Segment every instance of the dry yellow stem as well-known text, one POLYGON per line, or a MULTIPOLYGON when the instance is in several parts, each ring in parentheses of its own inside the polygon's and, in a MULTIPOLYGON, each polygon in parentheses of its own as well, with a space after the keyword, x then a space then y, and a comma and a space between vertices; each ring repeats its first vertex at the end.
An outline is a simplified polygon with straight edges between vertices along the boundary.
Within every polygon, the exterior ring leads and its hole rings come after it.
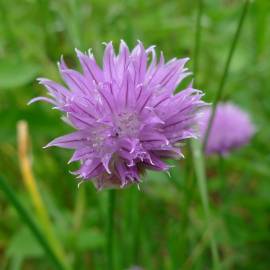
POLYGON ((51 245, 57 256, 63 263, 65 266, 65 259, 64 252, 60 243, 55 236, 49 216, 37 187, 36 181, 33 174, 32 169, 30 156, 31 144, 28 132, 28 127, 27 122, 22 120, 18 122, 17 127, 17 132, 18 152, 20 167, 24 183, 30 195, 34 207, 39 220, 44 232, 48 238, 51 245))

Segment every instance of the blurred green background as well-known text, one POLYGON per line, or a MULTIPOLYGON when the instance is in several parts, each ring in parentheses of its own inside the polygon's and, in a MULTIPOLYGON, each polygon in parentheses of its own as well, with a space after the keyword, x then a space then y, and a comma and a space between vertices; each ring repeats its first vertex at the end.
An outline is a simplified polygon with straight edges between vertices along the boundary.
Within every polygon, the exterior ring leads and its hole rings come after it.
MULTIPOLYGON (((72 152, 61 149, 41 149, 52 139, 70 130, 60 119, 60 113, 51 109, 47 104, 39 103, 29 106, 25 105, 33 97, 45 94, 45 90, 36 83, 36 77, 46 77, 60 81, 56 64, 62 54, 72 67, 79 66, 73 48, 84 50, 92 48, 97 59, 101 59, 103 48, 102 42, 112 40, 117 47, 120 39, 124 39, 130 46, 134 46, 139 38, 146 47, 154 44, 165 53, 166 60, 175 57, 192 57, 188 66, 192 71, 196 20, 198 1, 178 0, 126 0, 88 0, 16 0, 8 1, 0 0, 0 173, 15 191, 17 196, 39 225, 44 226, 21 173, 18 155, 17 132, 17 121, 24 120, 28 122, 32 148, 28 147, 34 178, 47 212, 45 216, 50 216, 50 225, 64 252, 66 262, 71 269, 105 269, 106 207, 107 191, 97 192, 90 182, 77 189, 77 183, 69 172, 77 166, 66 164, 72 152)), ((270 269, 269 251, 270 247, 270 86, 269 82, 270 68, 270 0, 256 0, 251 3, 233 59, 224 91, 224 99, 231 100, 249 112, 257 128, 257 133, 249 145, 225 158, 225 182, 219 177, 217 157, 207 157, 206 162, 210 205, 213 217, 212 222, 223 269, 270 269)), ((205 218, 192 167, 191 155, 186 145, 185 150, 186 159, 176 163, 170 178, 165 174, 150 173, 146 176, 139 192, 135 186, 116 192, 115 254, 116 258, 116 270, 127 269, 137 264, 144 269, 212 269, 208 232, 205 223, 205 218)), ((212 101, 220 81, 224 66, 244 1, 236 0, 205 0, 203 8, 201 42, 197 73, 195 79, 197 87, 206 91, 205 101, 212 101)), ((21 220, 3 192, 0 190, 0 269, 54 269, 36 240, 21 220)))

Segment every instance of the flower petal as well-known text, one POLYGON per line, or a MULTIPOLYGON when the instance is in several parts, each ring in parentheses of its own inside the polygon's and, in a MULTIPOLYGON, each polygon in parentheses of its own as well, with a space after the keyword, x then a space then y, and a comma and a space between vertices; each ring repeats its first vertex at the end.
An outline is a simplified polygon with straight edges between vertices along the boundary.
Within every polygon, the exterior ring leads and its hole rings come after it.
POLYGON ((87 132, 83 131, 77 131, 72 133, 56 138, 44 147, 45 148, 53 146, 61 147, 64 148, 75 149, 79 147, 85 146, 87 142, 87 132))

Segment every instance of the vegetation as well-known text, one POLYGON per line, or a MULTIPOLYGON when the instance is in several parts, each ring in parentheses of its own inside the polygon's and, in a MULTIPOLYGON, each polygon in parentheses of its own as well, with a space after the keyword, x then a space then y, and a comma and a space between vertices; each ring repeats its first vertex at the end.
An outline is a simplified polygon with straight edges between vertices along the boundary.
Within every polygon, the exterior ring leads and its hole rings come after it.
MULTIPOLYGON (((78 67, 74 48, 85 50, 92 48, 100 62, 103 49, 101 43, 112 40, 116 45, 123 38, 132 48, 138 39, 148 46, 154 44, 164 52, 166 60, 175 57, 190 57, 189 67, 192 71, 196 63, 195 85, 206 93, 205 101, 213 102, 220 84, 245 1, 233 0, 176 1, 148 0, 110 0, 69 0, 65 1, 37 0, 0 1, 0 184, 0 269, 83 269, 106 269, 106 238, 108 191, 97 192, 90 182, 77 187, 77 182, 70 173, 77 165, 67 165, 71 152, 63 149, 42 149, 50 140, 72 130, 59 120, 60 114, 43 103, 27 106, 28 101, 35 96, 43 95, 45 91, 36 81, 37 76, 60 80, 56 64, 62 54, 71 67, 78 67), (197 22, 199 3, 202 3, 200 29, 197 22)), ((266 0, 251 1, 238 38, 221 96, 221 100, 230 100, 249 112, 258 131, 249 145, 226 156, 222 162, 217 156, 202 157, 193 155, 200 146, 187 143, 184 147, 185 159, 173 163, 174 167, 168 174, 148 172, 138 192, 137 186, 115 191, 113 242, 114 269, 119 270, 138 265, 145 269, 241 269, 264 270, 270 268, 269 250, 270 246, 270 168, 270 145, 269 141, 270 97, 269 71, 270 67, 270 2, 266 0), (217 263, 213 257, 213 240, 219 257, 217 263)), ((192 79, 186 78, 185 84, 192 79)))

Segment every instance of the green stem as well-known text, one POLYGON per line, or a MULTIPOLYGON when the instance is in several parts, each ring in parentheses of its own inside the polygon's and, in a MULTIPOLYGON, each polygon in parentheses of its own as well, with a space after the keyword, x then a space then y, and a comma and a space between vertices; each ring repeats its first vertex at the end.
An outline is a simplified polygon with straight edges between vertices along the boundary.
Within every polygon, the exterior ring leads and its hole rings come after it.
MULTIPOLYGON (((219 172, 219 176, 220 188, 219 186, 220 192, 220 196, 223 201, 227 195, 227 185, 225 177, 225 170, 224 157, 221 155, 219 155, 219 172)), ((223 206, 225 206, 225 203, 223 203, 223 206)))
POLYGON ((115 190, 112 189, 108 191, 108 215, 107 234, 107 269, 110 270, 114 270, 114 225, 115 217, 114 219, 115 205, 115 190))
MULTIPOLYGON (((75 206, 74 215, 74 230, 76 233, 77 236, 79 234, 81 229, 84 216, 85 212, 86 202, 86 191, 85 186, 81 186, 78 191, 77 193, 75 206)), ((75 258, 74 259, 74 269, 81 269, 82 267, 82 259, 81 252, 78 247, 79 246, 75 245, 76 247, 74 251, 75 258)))
POLYGON ((220 181, 222 181, 222 186, 226 183, 224 183, 225 181, 225 177, 224 162, 224 158, 220 153, 219 158, 219 171, 220 181))
POLYGON ((46 238, 43 235, 40 230, 27 211, 20 202, 14 192, 7 183, 1 176, 0 179, 0 187, 10 203, 13 205, 21 219, 22 219, 31 231, 44 250, 45 252, 54 264, 55 265, 55 269, 64 270, 65 268, 61 263, 56 255, 52 249, 46 238))
POLYGON ((203 0, 198 0, 198 6, 196 20, 195 38, 195 42, 193 60, 193 71, 195 75, 197 74, 197 70, 199 63, 199 51, 200 47, 201 31, 201 23, 203 4, 203 0))
POLYGON ((217 105, 222 96, 222 94, 228 75, 228 73, 233 55, 241 32, 244 20, 246 16, 250 0, 245 0, 245 2, 243 8, 235 34, 229 52, 225 65, 224 71, 215 97, 213 103, 212 110, 209 122, 207 128, 206 133, 203 144, 203 150, 205 150, 213 122, 215 116, 216 110, 217 105))
POLYGON ((220 269, 220 262, 219 257, 218 250, 214 234, 213 223, 213 222, 210 211, 208 196, 207 185, 204 162, 202 154, 200 142, 197 140, 192 140, 192 148, 194 164, 195 168, 195 172, 198 184, 198 186, 206 219, 206 225, 210 235, 210 244, 211 252, 213 260, 213 265, 215 270, 220 269))
MULTIPOLYGON (((220 264, 218 250, 216 242, 214 235, 214 231, 212 225, 212 220, 210 212, 208 196, 205 168, 204 164, 204 160, 202 155, 200 142, 197 140, 191 140, 191 148, 193 156, 193 160, 198 187, 206 219, 206 226, 209 231, 210 235, 210 245, 213 263, 214 268, 215 270, 220 269, 220 264)), ((196 21, 195 39, 194 56, 194 66, 193 64, 194 75, 196 75, 198 65, 199 51, 200 47, 201 31, 201 23, 203 4, 203 0, 198 0, 198 9, 196 21)))
POLYGON ((132 191, 131 189, 132 195, 131 193, 132 198, 132 202, 131 207, 132 207, 131 212, 132 210, 132 223, 133 233, 132 237, 133 241, 132 242, 133 246, 132 257, 132 263, 135 265, 139 264, 138 263, 138 255, 140 238, 139 227, 139 205, 138 200, 139 192, 137 189, 137 187, 133 187, 132 191))

